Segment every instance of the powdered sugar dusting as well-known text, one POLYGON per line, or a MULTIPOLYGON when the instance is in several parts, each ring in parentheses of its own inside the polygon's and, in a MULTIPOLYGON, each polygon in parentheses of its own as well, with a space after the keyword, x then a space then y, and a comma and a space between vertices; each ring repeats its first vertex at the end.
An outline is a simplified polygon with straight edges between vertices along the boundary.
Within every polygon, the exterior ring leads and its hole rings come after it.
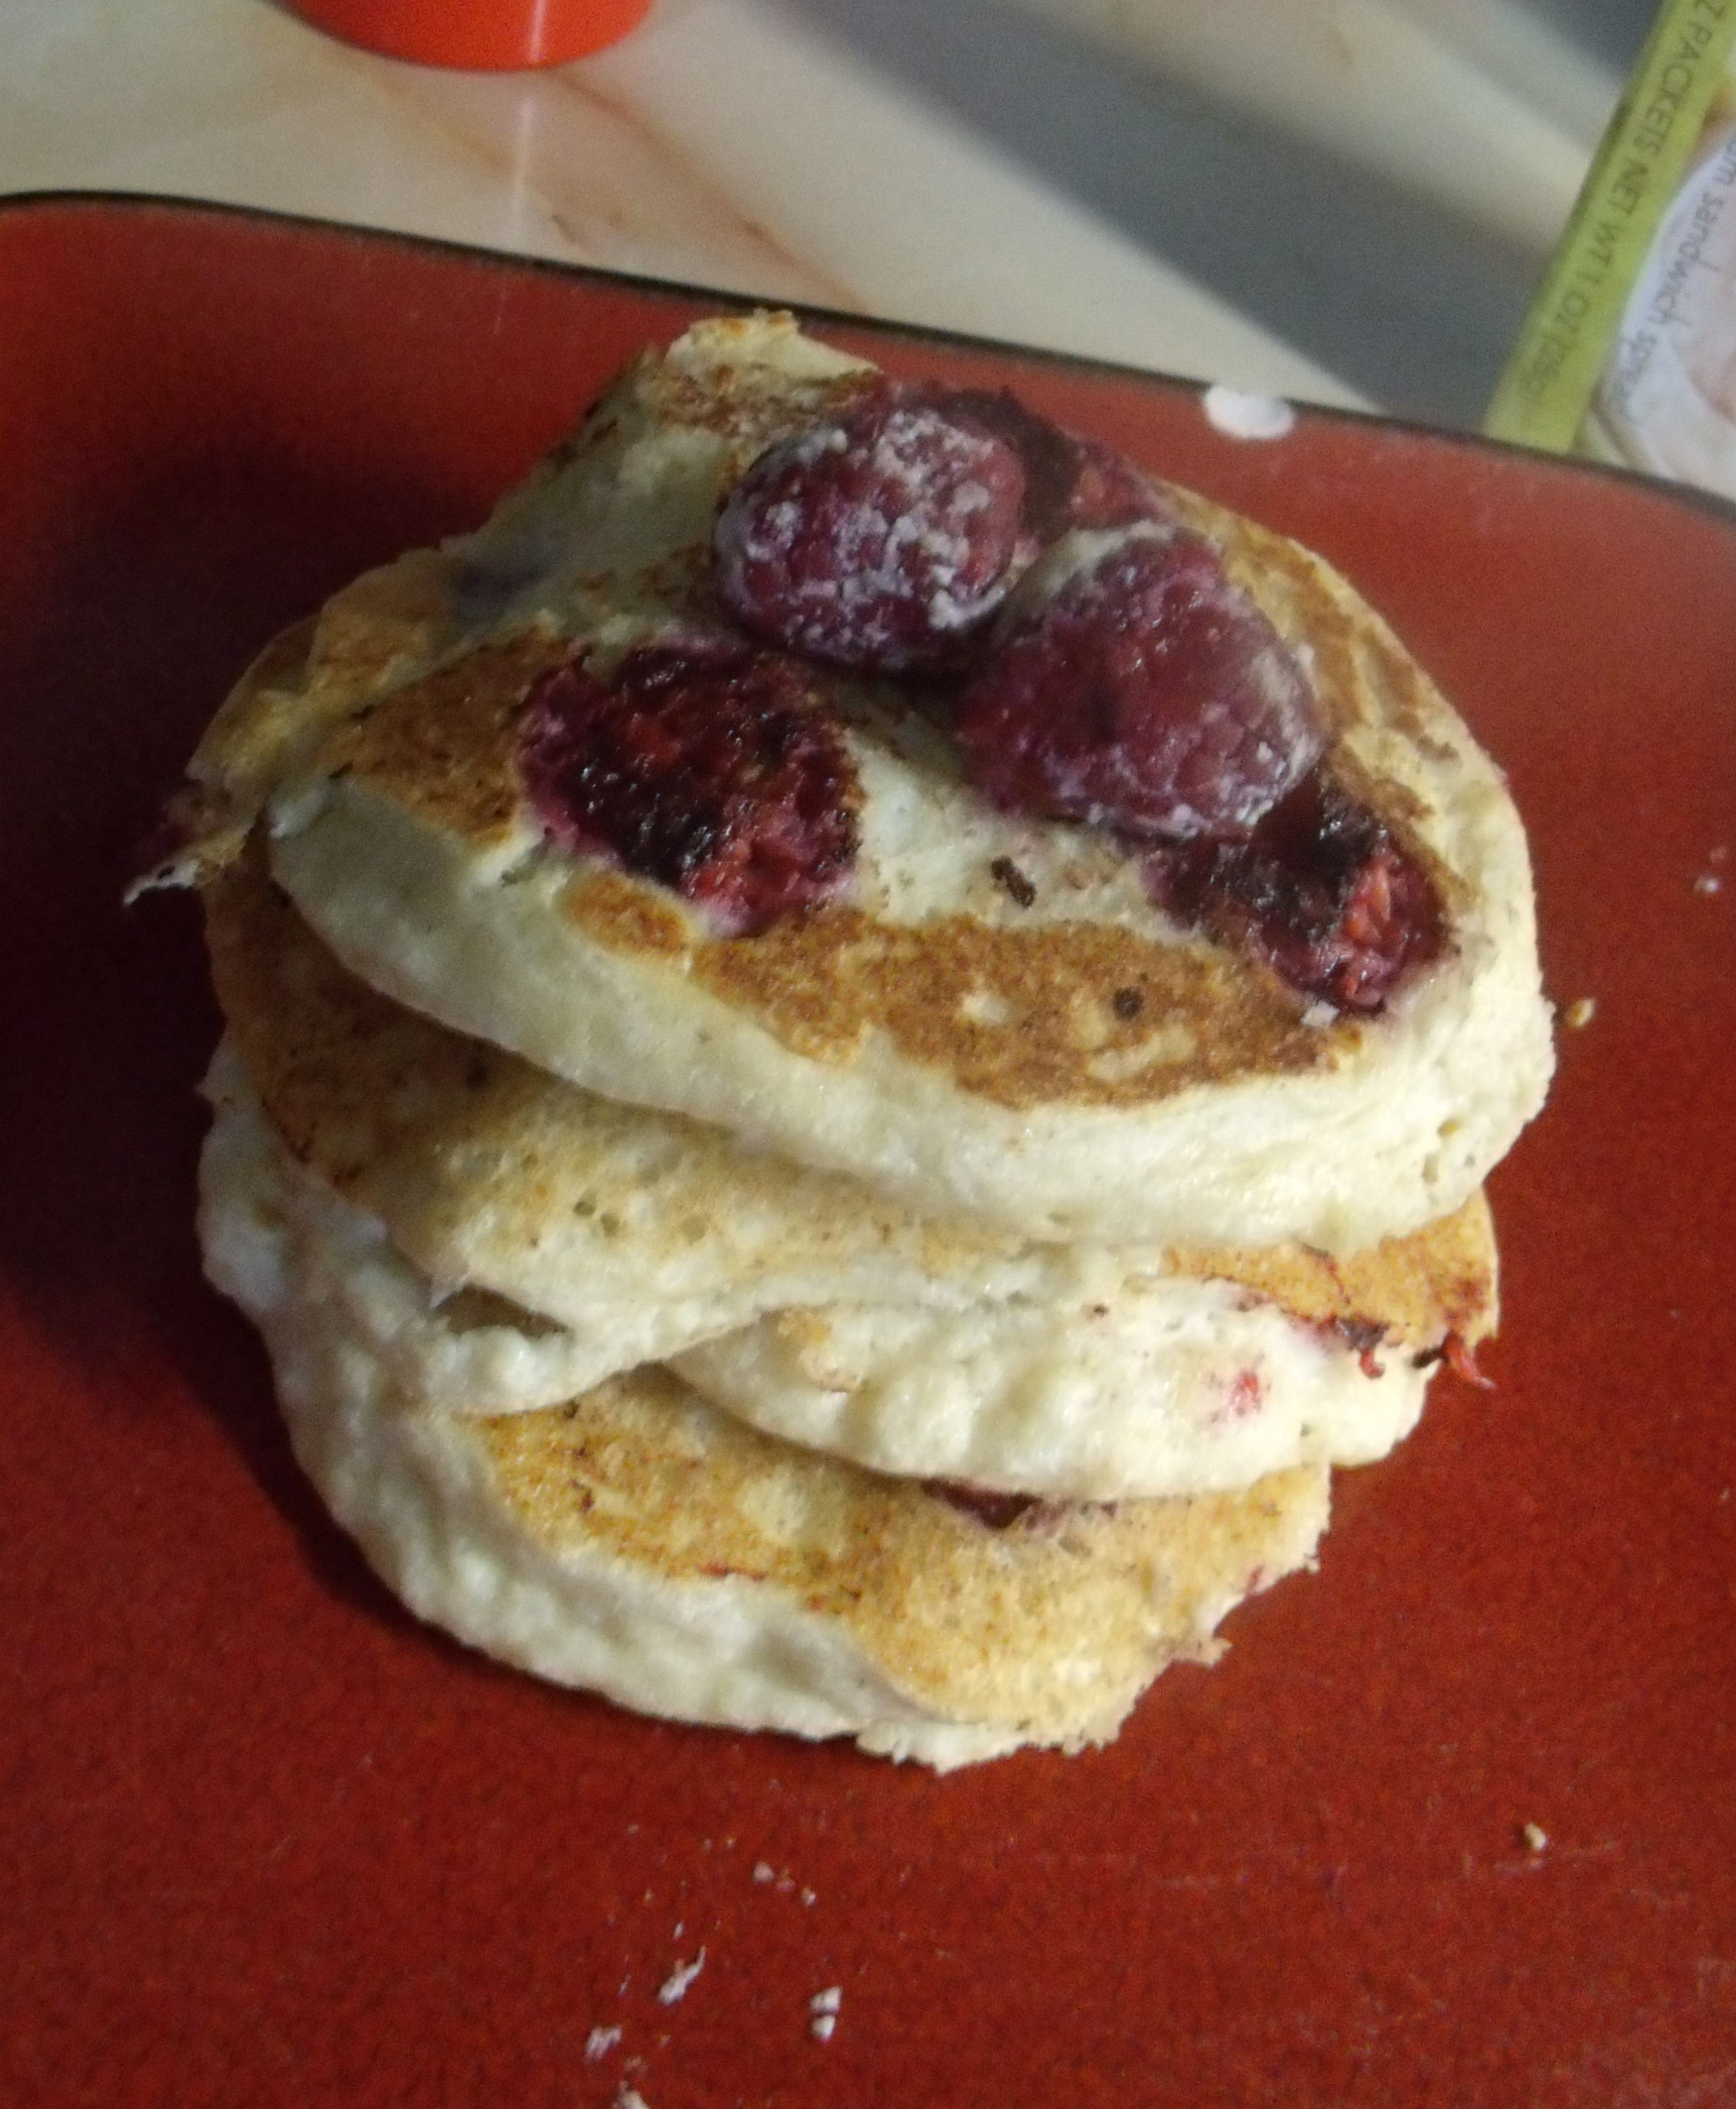
POLYGON ((894 671, 929 659, 990 613, 1003 594, 1017 535, 1025 475, 1015 452, 972 418, 886 390, 835 420, 769 448, 728 493, 714 530, 718 589, 727 607, 755 635, 791 648, 849 666, 894 671))
POLYGON ((1135 835, 1180 838, 1239 835, 1251 829, 1313 765, 1325 742, 1325 722, 1309 684, 1269 620, 1227 573, 1217 552, 1199 535, 1137 526, 1119 535, 1067 536, 1052 555, 1063 582, 1031 611, 1039 586, 1021 588, 1011 625, 971 676, 954 721, 972 780, 1003 810, 1113 826, 1135 835))

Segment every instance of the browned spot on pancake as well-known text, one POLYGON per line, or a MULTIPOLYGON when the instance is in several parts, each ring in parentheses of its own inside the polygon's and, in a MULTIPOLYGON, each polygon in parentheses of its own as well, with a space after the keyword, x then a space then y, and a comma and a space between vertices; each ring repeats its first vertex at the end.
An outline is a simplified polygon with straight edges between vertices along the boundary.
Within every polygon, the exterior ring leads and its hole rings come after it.
POLYGON ((201 845, 208 850, 228 836, 211 860, 214 865, 234 853, 294 743, 313 715, 303 690, 316 626, 311 619, 295 624, 272 639, 253 661, 218 711, 196 749, 187 783, 169 803, 169 834, 176 848, 201 845))
POLYGON ((680 913, 660 893, 619 872, 593 867, 583 869, 561 890, 560 908, 575 926, 599 943, 613 951, 677 955, 687 951, 690 941, 689 926, 680 913))
POLYGON ((388 1189, 406 1161, 424 1161, 433 1171, 447 1151, 480 1141, 498 1153, 515 1133, 514 1119, 546 1086, 539 1074, 512 1057, 446 1031, 400 1008, 347 973, 319 943, 268 874, 262 844, 257 840, 205 891, 207 942, 218 997, 241 1059, 276 1129, 294 1156, 362 1206, 376 1206, 379 1181, 388 1189))
POLYGON ((722 626, 729 627, 729 621, 715 594, 714 570, 708 549, 687 549, 674 552, 650 566, 643 576, 642 590, 647 597, 664 603, 670 610, 692 616, 708 615, 722 626))
POLYGON ((1334 737, 1341 736, 1368 718, 1366 686, 1357 662, 1358 630, 1344 608, 1327 592, 1300 552, 1274 537, 1263 539, 1262 562, 1289 578, 1301 629, 1310 648, 1311 681, 1334 737))
POLYGON ((309 662, 312 678, 357 691, 369 690, 407 659, 426 661, 449 639, 453 573, 450 561, 440 551, 418 549, 383 567, 366 573, 330 598, 318 616, 309 662))
POLYGON ((1048 1529, 997 1533, 913 1481, 886 1479, 782 1443, 703 1409, 668 1372, 650 1367, 602 1384, 565 1407, 476 1423, 501 1497, 517 1522, 552 1551, 579 1547, 612 1553, 672 1583, 733 1579, 773 1586, 854 1633, 896 1687, 955 1717, 1022 1723, 1051 1738, 1103 1734, 1164 1663, 1201 1645, 1202 1613, 1297 1557, 1296 1535, 1318 1517, 1322 1474, 1310 1470, 1274 1474, 1244 1493, 1097 1506, 1053 1504, 1048 1529))
POLYGON ((1355 684, 1359 699, 1357 718, 1393 731, 1423 753, 1450 761, 1456 750, 1434 736, 1441 724, 1439 698, 1428 676, 1382 622, 1371 619, 1365 610, 1355 615, 1341 606, 1337 616, 1355 671, 1346 677, 1355 684))
POLYGON ((510 832, 522 803, 514 760, 516 725, 530 689, 538 675, 569 655, 570 644, 554 634, 534 629, 479 648, 385 695, 340 735, 328 752, 333 772, 348 770, 370 781, 411 810, 474 844, 498 842, 510 832))
POLYGON ((1179 1273, 1231 1281, 1277 1303, 1305 1322, 1339 1326, 1351 1338, 1362 1330, 1410 1347, 1434 1348, 1452 1332, 1472 1344, 1493 1333, 1498 1319, 1497 1258, 1492 1218, 1481 1190, 1459 1210, 1404 1238, 1390 1240, 1344 1260, 1294 1244, 1259 1251, 1179 1247, 1169 1256, 1179 1273))
POLYGON ((223 703, 192 758, 187 784, 172 802, 165 825, 167 842, 182 854, 192 850, 207 870, 218 868, 236 852, 259 809, 285 774, 309 760, 372 691, 418 661, 426 662, 451 640, 451 566, 439 552, 424 549, 364 575, 333 596, 319 614, 281 633, 255 659, 223 703))
POLYGON ((734 454, 731 473, 738 473, 755 455, 774 440, 838 408, 866 389, 878 385, 879 376, 869 370, 793 380, 771 369, 751 367, 711 371, 697 379, 667 367, 657 369, 644 389, 651 416, 709 432, 729 442, 734 454))
POLYGON ((588 454, 602 449, 614 436, 620 424, 624 404, 635 390, 643 386, 658 364, 656 355, 647 348, 638 353, 600 399, 592 404, 577 426, 547 452, 539 467, 539 472, 553 475, 588 454))
POLYGON ((283 687, 300 679, 309 661, 318 626, 314 618, 307 618, 294 624, 271 640, 250 666, 237 692, 283 687))
POLYGON ((1309 1069, 1332 1061, 1358 1031, 1348 1023, 1324 1033, 1302 1027, 1293 996, 1239 962, 1189 946, 1159 944, 1115 926, 1081 923, 1012 930, 957 915, 911 927, 884 924, 853 910, 827 909, 788 919, 754 938, 706 942, 695 953, 694 977, 728 1005, 754 1015, 782 1042, 817 1059, 847 1060, 870 1029, 886 1033, 906 1058, 949 1074, 965 1091, 1016 1109, 1066 1100, 1106 1107, 1151 1103, 1195 1084, 1309 1069), (1131 989, 1141 997, 1134 1012, 1117 996, 1131 989))

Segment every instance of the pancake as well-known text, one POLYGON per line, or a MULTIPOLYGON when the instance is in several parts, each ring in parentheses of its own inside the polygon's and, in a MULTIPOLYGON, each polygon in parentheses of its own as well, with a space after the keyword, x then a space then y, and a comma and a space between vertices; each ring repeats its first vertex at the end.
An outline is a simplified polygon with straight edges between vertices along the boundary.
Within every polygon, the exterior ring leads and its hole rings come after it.
POLYGON ((1105 1499, 1244 1485, 1265 1472, 1309 1461, 1364 1462, 1383 1454, 1414 1425, 1431 1372, 1450 1339, 1474 1345, 1494 1325, 1493 1235, 1481 1195, 1448 1221, 1346 1262, 1293 1247, 1260 1251, 1025 1248, 964 1223, 933 1225, 844 1180, 742 1153, 715 1131, 603 1100, 399 1009, 345 974, 264 879, 257 857, 239 858, 205 897, 215 979, 233 1039, 213 1072, 213 1098, 257 1130, 255 1086, 285 1146, 279 1179, 320 1237, 344 1249, 345 1301, 397 1375, 414 1389, 485 1413, 543 1406, 645 1360, 670 1359, 704 1396, 765 1430, 882 1470, 1047 1495, 1105 1499))
POLYGON ((783 1308, 850 1298, 967 1307, 982 1298, 1081 1288, 1103 1273, 1100 1262, 960 1220, 931 1221, 850 1181, 741 1148, 723 1131, 584 1093, 484 1042, 452 1033, 380 996, 336 964, 250 854, 240 856, 205 888, 206 925, 214 983, 242 1067, 292 1154, 339 1194, 386 1225, 404 1254, 443 1290, 468 1284, 490 1289, 571 1328, 592 1357, 588 1382, 783 1308))
POLYGON ((336 955, 381 993, 605 1096, 719 1127, 750 1148, 857 1179, 932 1217, 972 1217, 1021 1239, 1265 1246, 1296 1240, 1342 1255, 1415 1229, 1462 1206, 1540 1102, 1551 1064, 1524 838, 1499 774, 1381 620, 1320 559, 1188 492, 1155 484, 1167 515, 1205 542, 1310 680, 1330 735, 1325 765, 1427 878, 1442 919, 1439 949, 1372 1015, 1305 997, 1242 948, 1205 937, 1154 905, 1145 856, 1108 829, 1001 811, 972 782, 929 689, 827 667, 804 671, 847 752, 858 837, 845 884, 760 929, 732 929, 671 886, 557 838, 526 790, 523 725, 538 680, 576 659, 606 670, 649 640, 700 657, 741 641, 718 599, 710 541, 719 503, 764 448, 867 386, 864 371, 768 318, 704 326, 627 374, 581 429, 478 533, 362 581, 246 680, 195 760, 186 848, 164 875, 196 878, 232 854, 263 806, 274 875, 336 955))
POLYGON ((227 1037, 212 1064, 199 1224, 209 1275, 262 1329, 296 1453, 333 1514, 412 1610, 509 1663, 669 1718, 829 1737, 946 1768, 1022 1746, 1102 1742, 1166 1664, 1212 1660, 1229 1611, 1315 1554, 1334 1465, 1383 1456, 1415 1423, 1430 1377, 1494 1327, 1496 1258, 1481 1181, 1542 1100, 1552 1060, 1524 837, 1500 774, 1375 612, 1311 553, 994 395, 887 381, 769 316, 705 324, 638 363, 478 531, 364 576, 259 655, 200 743, 153 883, 197 883, 227 1037))
MULTIPOLYGON (((1296 1310, 1259 1298, 1228 1276, 1125 1277, 1099 1302, 1006 1300, 959 1313, 854 1304, 787 1310, 686 1349, 670 1365, 702 1398, 763 1431, 884 1473, 1051 1498, 1099 1501, 1239 1488, 1273 1471, 1319 1462, 1364 1465, 1387 1454, 1414 1425, 1441 1348, 1406 1346, 1404 1276, 1414 1274, 1416 1318, 1438 1325, 1441 1296, 1455 1281, 1477 1334, 1492 1316, 1492 1255, 1486 1208, 1479 1202, 1405 1248, 1330 1270, 1330 1282, 1292 1284, 1296 1310), (1378 1350, 1355 1344, 1379 1335, 1379 1325, 1346 1313, 1384 1306, 1387 1333, 1378 1350)), ((295 1163, 264 1118, 230 1043, 220 1047, 205 1088, 216 1113, 207 1145, 208 1182, 246 1193, 255 1218, 273 1225, 280 1270, 290 1252, 311 1256, 297 1281, 302 1298, 334 1302, 395 1386, 444 1411, 496 1416, 559 1404, 593 1379, 599 1357, 585 1339, 499 1294, 470 1285, 442 1290, 408 1262, 380 1225, 295 1163)))
POLYGON ((947 1768, 1034 1743, 1075 1749, 1111 1737, 1141 1690, 1170 1662, 1214 1659, 1218 1625, 1242 1599, 1310 1562, 1328 1512, 1323 1467, 1274 1475, 1239 1493, 1103 1506, 1020 1505, 1001 1515, 928 1485, 877 1476, 770 1439, 710 1408, 667 1371, 652 1366, 545 1411, 495 1420, 451 1412, 401 1389, 349 1316, 319 1249, 253 1187, 245 1158, 218 1145, 202 1166, 201 1234, 211 1277, 264 1331, 296 1455, 329 1506, 392 1590, 417 1614, 510 1663, 650 1714, 818 1738, 850 1735, 866 1750, 947 1768))
POLYGON ((352 1206, 295 1162, 264 1115, 230 1041, 218 1048, 203 1088, 214 1114, 205 1144, 203 1185, 221 1197, 245 1197, 249 1238, 226 1240, 226 1282, 245 1264, 250 1284, 237 1294, 245 1309, 282 1293, 275 1285, 289 1279, 303 1303, 338 1304, 343 1325, 379 1362, 390 1383, 430 1407, 449 1412, 501 1414, 558 1405, 595 1381, 597 1356, 584 1338, 506 1298, 473 1287, 439 1288, 404 1258, 377 1219, 352 1206))
POLYGON ((983 1487, 1089 1501, 1233 1488, 1299 1464, 1368 1465, 1386 1456, 1417 1425, 1431 1376, 1451 1344, 1469 1345, 1492 1328, 1494 1258, 1487 1207, 1480 1194, 1450 1219, 1336 1268, 1332 1291, 1309 1316, 1304 1295, 1290 1303, 1257 1294, 1233 1273, 1193 1272, 1196 1255, 1172 1255, 1167 1275, 1126 1275, 1101 1295, 981 1304, 966 1312, 858 1304, 785 1311, 674 1356, 673 1366, 705 1397, 765 1431, 888 1473, 963 1480, 983 1487), (1415 1268, 1428 1321, 1406 1342, 1393 1277, 1415 1268), (1452 1302, 1469 1331, 1442 1324, 1442 1311, 1452 1302))

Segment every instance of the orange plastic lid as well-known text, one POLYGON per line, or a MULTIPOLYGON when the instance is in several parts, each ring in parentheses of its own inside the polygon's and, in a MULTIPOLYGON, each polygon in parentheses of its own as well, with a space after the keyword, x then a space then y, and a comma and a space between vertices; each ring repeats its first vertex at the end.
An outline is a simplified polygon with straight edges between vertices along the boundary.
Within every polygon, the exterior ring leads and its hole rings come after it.
POLYGON ((451 68, 503 70, 558 65, 595 52, 629 33, 647 13, 652 0, 290 0, 295 11, 313 24, 353 44, 394 57, 451 68))

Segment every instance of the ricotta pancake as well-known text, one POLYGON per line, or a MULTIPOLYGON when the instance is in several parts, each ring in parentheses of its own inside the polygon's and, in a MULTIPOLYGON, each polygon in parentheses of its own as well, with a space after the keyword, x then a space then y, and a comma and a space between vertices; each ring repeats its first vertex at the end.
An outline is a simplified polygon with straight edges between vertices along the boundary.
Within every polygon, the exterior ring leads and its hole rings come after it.
MULTIPOLYGON (((802 608, 773 652, 758 630, 759 528, 723 535, 765 460, 818 459, 877 398, 875 375, 764 317, 706 325, 634 367, 568 442, 476 534, 361 581, 245 680, 195 759, 185 850, 167 875, 197 876, 232 854, 263 808, 274 876, 339 958, 380 992, 606 1097, 717 1126, 752 1149, 859 1180, 932 1217, 970 1217, 1023 1240, 1312 1246, 1348 1254, 1445 1216, 1464 1204, 1540 1102, 1551 1064, 1524 838, 1499 774, 1378 616, 1320 559, 1203 499, 1081 449, 1067 504, 1034 539, 1008 515, 1002 585, 930 595, 942 657, 931 664, 877 638, 868 662, 838 663, 802 608), (1042 810, 978 748, 1006 698, 944 653, 975 652, 990 671, 1112 589, 1130 592, 1181 549, 1220 630, 1251 636, 1236 694, 1292 727, 1301 779, 1254 772, 1274 815, 1319 811, 1321 834, 1379 843, 1343 927, 1352 929, 1395 872, 1416 901, 1416 945, 1376 999, 1294 970, 1287 942, 1258 924, 1272 887, 1234 869, 1256 803, 1166 807, 1155 825, 1227 829, 1222 841, 1160 842, 1087 770, 1042 810), (767 735, 746 768, 760 832, 742 857, 800 883, 755 895, 715 843, 728 826, 686 811, 681 759, 626 847, 596 833, 632 791, 632 759, 670 747, 684 698, 722 684, 739 722, 767 735), (577 816, 561 802, 586 775, 622 786, 577 816)), ((976 434, 1012 413, 975 400, 911 427, 976 434)), ((958 487, 985 518, 1012 502, 988 475, 958 487)), ((1062 435, 1025 449, 1030 485, 1062 435)))
POLYGON ((444 1412, 501 1414, 557 1405, 597 1380, 597 1355, 584 1337, 498 1295, 471 1286, 440 1289, 404 1258, 379 1221, 345 1201, 293 1159, 263 1114, 231 1042, 220 1043, 203 1087, 214 1115, 205 1146, 201 1187, 217 1199, 201 1217, 201 1232, 220 1239, 223 1257, 214 1270, 225 1284, 246 1280, 236 1298, 250 1312, 261 1295, 275 1299, 291 1292, 307 1307, 340 1307, 341 1329, 363 1346, 396 1388, 444 1412))
POLYGON ((1292 1302, 1251 1289, 1249 1254, 1220 1255, 1227 1271, 1212 1275, 1203 1255, 1169 1254, 1166 1272, 1126 1272, 1099 1293, 981 1304, 966 1311, 856 1304, 784 1311, 674 1355, 672 1366, 706 1397, 764 1430, 886 1472, 1078 1499, 1111 1499, 1244 1487, 1270 1471, 1319 1462, 1359 1466, 1385 1456, 1418 1423, 1429 1380, 1444 1355, 1486 1334, 1493 1313, 1493 1246, 1481 1194, 1451 1218, 1338 1267, 1312 1316, 1293 1284, 1309 1258, 1291 1255, 1292 1302), (1406 1341, 1394 1276, 1413 1267, 1425 1285, 1426 1323, 1406 1341), (1457 1302, 1470 1334, 1441 1323, 1446 1303, 1457 1302))
POLYGON ((381 996, 336 964, 250 853, 238 857, 205 888, 206 929, 216 990, 243 1070, 292 1154, 336 1193, 386 1226, 399 1247, 443 1292, 467 1284, 491 1289, 570 1328, 590 1359, 586 1383, 788 1307, 850 1299, 967 1307, 985 1298, 1080 1289, 1103 1274, 1102 1261, 958 1219, 931 1221, 849 1180, 740 1148, 725 1131, 583 1092, 483 1041, 453 1033, 381 996))
POLYGON ((252 1183, 245 1155, 218 1144, 202 1167, 201 1230, 211 1278, 260 1325, 296 1454, 332 1512, 410 1609, 504 1660, 642 1711, 699 1723, 856 1739, 864 1749, 947 1768, 1034 1743, 1074 1748, 1111 1737, 1139 1692, 1170 1662, 1214 1659, 1219 1625, 1241 1600, 1310 1562, 1327 1517, 1328 1473, 1322 1466, 1274 1475, 1239 1493, 1112 1506, 984 1503, 913 1481, 886 1479, 770 1439, 708 1407, 668 1371, 652 1366, 544 1411, 493 1420, 449 1411, 396 1384, 299 1231, 252 1183))
MULTIPOLYGON (((1296 1465, 1371 1463, 1413 1428, 1443 1344, 1414 1344, 1438 1325, 1444 1297, 1459 1295, 1474 1341, 1492 1317, 1492 1245, 1481 1199, 1405 1246, 1344 1267, 1315 1260, 1324 1278, 1310 1282, 1306 1255, 1290 1255, 1281 1266, 1290 1307, 1224 1274, 1109 1275, 1091 1299, 1010 1298, 959 1312, 854 1304, 783 1310, 673 1355, 670 1366, 702 1397, 763 1431, 884 1473, 1063 1500, 1105 1501, 1234 1488, 1296 1465), (1384 1321, 1350 1315, 1382 1308, 1384 1321)), ((603 1358, 584 1336, 487 1289, 438 1287, 407 1260, 381 1225, 295 1163, 263 1114, 230 1043, 220 1047, 205 1087, 216 1113, 207 1143, 207 1185, 246 1194, 255 1223, 273 1226, 274 1267, 292 1271, 303 1302, 333 1303, 395 1384, 444 1411, 497 1416, 556 1405, 594 1381, 603 1358)), ((1274 1255, 1224 1255, 1216 1262, 1255 1279, 1274 1255)))
POLYGON ((154 883, 197 883, 227 1036, 212 1065, 199 1225, 209 1275, 262 1329, 296 1453, 335 1516, 412 1610, 507 1661, 655 1715, 829 1738, 945 1768, 1021 1746, 1102 1742, 1166 1663, 1211 1660, 1234 1605, 1314 1557, 1333 1466, 1381 1457, 1414 1425, 1434 1368, 1463 1359, 1495 1322, 1495 1248, 1481 1181, 1541 1102, 1552 1063, 1524 837, 1500 774, 1378 616, 1319 557, 992 392, 891 380, 767 315, 706 323, 640 360, 480 530, 366 575, 259 655, 200 743, 154 883))
POLYGON ((767 1431, 885 1471, 1066 1497, 1110 1499, 1231 1487, 1297 1463, 1370 1461, 1414 1426, 1431 1373, 1450 1342, 1472 1346, 1494 1325, 1494 1238, 1481 1194, 1450 1219, 1346 1262, 1292 1247, 1258 1251, 1024 1246, 962 1222, 934 1225, 845 1180, 744 1154, 716 1131, 601 1100, 392 1005, 339 969, 246 856, 206 890, 215 982, 234 1037, 214 1069, 210 1095, 258 1158, 268 1151, 309 1232, 347 1256, 328 1270, 381 1356, 417 1391, 487 1413, 548 1404, 645 1360, 670 1360, 702 1395, 767 1431))

